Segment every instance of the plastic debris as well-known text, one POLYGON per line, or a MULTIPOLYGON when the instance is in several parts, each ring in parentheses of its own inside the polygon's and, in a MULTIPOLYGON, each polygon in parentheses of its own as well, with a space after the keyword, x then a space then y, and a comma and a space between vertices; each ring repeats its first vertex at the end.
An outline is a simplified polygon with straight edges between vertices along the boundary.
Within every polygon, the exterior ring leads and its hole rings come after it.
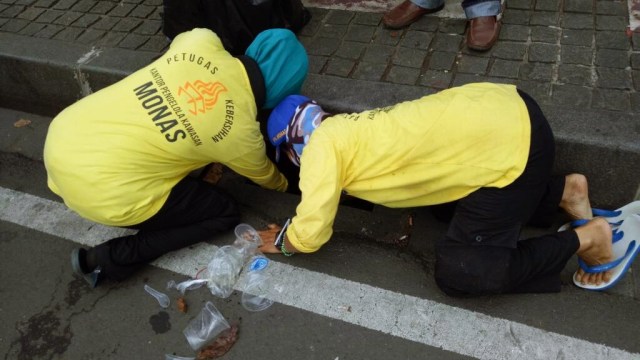
POLYGON ((170 300, 168 296, 165 294, 160 292, 145 284, 144 288, 146 292, 156 298, 161 307, 166 308, 168 308, 170 304, 170 300))
POLYGON ((187 326, 183 331, 183 333, 192 349, 196 351, 200 349, 206 344, 217 336, 223 331, 230 328, 228 323, 212 302, 208 301, 198 315, 187 326))

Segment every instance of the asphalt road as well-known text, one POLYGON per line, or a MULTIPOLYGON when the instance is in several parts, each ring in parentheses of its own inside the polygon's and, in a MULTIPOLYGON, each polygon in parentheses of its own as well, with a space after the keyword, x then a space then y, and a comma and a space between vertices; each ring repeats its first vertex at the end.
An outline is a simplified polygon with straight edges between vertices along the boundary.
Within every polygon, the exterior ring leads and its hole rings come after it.
MULTIPOLYGON (((274 286, 282 291, 272 294, 276 304, 261 312, 247 312, 240 304, 240 290, 225 299, 214 297, 206 287, 186 292, 187 313, 180 312, 175 305, 180 293, 165 288, 168 281, 186 281, 204 267, 216 247, 233 241, 232 234, 163 257, 124 283, 105 283, 93 290, 70 272, 69 253, 75 246, 95 244, 122 231, 99 226, 76 217, 47 189, 43 163, 5 152, 0 153, 0 317, 0 351, 6 359, 163 359, 166 354, 194 357, 182 331, 208 301, 212 301, 229 322, 239 325, 239 339, 223 359, 465 359, 640 359, 640 302, 622 294, 589 292, 574 287, 569 280, 576 262, 568 264, 561 294, 495 296, 469 299, 448 298, 437 289, 433 279, 433 243, 446 227, 434 220, 426 209, 414 209, 414 232, 407 249, 388 244, 409 211, 374 208, 372 212, 345 207, 339 211, 334 238, 319 252, 313 255, 273 256, 268 269, 275 279, 274 286), (173 304, 165 310, 142 288, 147 284, 168 294, 173 304)), ((270 221, 282 219, 294 212, 297 196, 264 191, 226 173, 222 185, 235 194, 244 209, 244 221, 258 228, 270 221)), ((0 122, 14 122, 13 113, 2 111, 0 122)))

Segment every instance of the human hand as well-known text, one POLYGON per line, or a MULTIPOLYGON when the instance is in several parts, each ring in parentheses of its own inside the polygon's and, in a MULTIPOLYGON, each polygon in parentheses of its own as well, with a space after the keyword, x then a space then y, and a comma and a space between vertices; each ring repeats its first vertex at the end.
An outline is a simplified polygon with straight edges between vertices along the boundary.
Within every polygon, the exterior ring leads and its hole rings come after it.
POLYGON ((258 249, 263 253, 280 253, 281 251, 275 245, 275 240, 282 227, 276 224, 269 224, 266 229, 257 231, 259 235, 262 240, 262 245, 258 249))

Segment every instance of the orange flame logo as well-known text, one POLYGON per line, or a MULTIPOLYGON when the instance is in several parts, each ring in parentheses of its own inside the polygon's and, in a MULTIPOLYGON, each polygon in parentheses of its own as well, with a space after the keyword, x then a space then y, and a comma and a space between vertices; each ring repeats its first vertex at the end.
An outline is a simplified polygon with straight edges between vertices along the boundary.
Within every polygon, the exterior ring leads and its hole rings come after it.
POLYGON ((220 93, 227 91, 226 87, 220 82, 208 82, 206 83, 200 80, 198 80, 193 83, 187 81, 185 84, 178 89, 178 96, 185 94, 188 98, 188 102, 191 106, 189 112, 194 115, 203 114, 212 109, 217 102, 220 93))

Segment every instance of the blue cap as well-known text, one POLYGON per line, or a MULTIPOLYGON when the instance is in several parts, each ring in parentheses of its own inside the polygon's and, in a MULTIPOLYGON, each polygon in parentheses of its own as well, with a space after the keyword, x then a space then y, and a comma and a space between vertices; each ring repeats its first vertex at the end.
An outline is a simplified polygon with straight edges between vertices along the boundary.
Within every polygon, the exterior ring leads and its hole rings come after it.
POLYGON ((267 133, 269 137, 269 141, 277 148, 277 158, 279 154, 279 146, 286 140, 288 127, 295 114, 298 107, 303 104, 312 101, 309 98, 301 95, 290 95, 285 98, 273 109, 268 119, 267 126, 267 133))

